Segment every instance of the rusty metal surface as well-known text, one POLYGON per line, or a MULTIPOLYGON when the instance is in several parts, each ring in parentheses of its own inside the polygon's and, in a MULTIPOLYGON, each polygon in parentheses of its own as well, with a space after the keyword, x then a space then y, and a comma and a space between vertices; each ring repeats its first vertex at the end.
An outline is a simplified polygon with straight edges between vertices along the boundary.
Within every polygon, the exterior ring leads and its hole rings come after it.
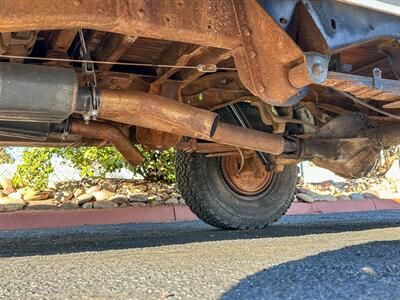
POLYGON ((221 159, 221 170, 224 178, 228 185, 236 192, 240 194, 249 196, 258 194, 264 191, 269 185, 272 180, 274 173, 267 170, 255 153, 253 155, 247 158, 235 156, 226 156, 221 159))
POLYGON ((400 109, 400 101, 397 101, 383 105, 383 108, 390 109, 400 109))
POLYGON ((90 122, 90 124, 86 124, 82 121, 72 121, 70 129, 71 134, 75 134, 80 136, 104 140, 111 143, 122 155, 131 165, 140 165, 144 159, 140 152, 132 145, 127 136, 118 128, 114 126, 108 124, 97 122, 90 122))
POLYGON ((54 51, 58 51, 66 53, 69 49, 76 36, 79 30, 75 29, 70 29, 72 30, 62 30, 54 32, 50 40, 49 44, 49 48, 54 51))
POLYGON ((286 104, 288 99, 298 93, 299 89, 293 86, 288 79, 289 70, 296 66, 301 65, 298 76, 307 78, 307 71, 304 66, 305 62, 305 58, 301 50, 297 45, 287 34, 264 10, 255 0, 233 0, 242 43, 242 47, 235 48, 233 54, 240 78, 249 90, 255 95, 267 102, 276 105, 281 106, 286 104))
POLYGON ((350 138, 346 139, 324 138, 312 138, 306 140, 302 155, 302 159, 309 160, 321 167, 330 170, 339 175, 346 178, 359 178, 367 175, 373 167, 375 163, 379 158, 380 148, 376 146, 376 141, 374 141, 369 138, 350 138))
POLYGON ((54 30, 84 28, 123 34, 130 36, 139 36, 198 44, 201 45, 231 49, 235 48, 240 43, 231 1, 227 0, 206 0, 202 1, 182 0, 167 1, 155 0, 75 0, 71 1, 57 0, 3 0, 1 4, 0 19, 0 32, 36 30, 54 30))
MULTIPOLYGON (((120 34, 108 33, 94 52, 94 56, 97 60, 102 61, 106 61, 117 62, 123 55, 136 41, 139 38, 135 36, 129 36, 120 34)), ((109 70, 113 65, 101 65, 97 67, 101 70, 109 70)))
POLYGON ((300 158, 304 160, 309 160, 319 166, 330 170, 341 176, 348 178, 359 178, 367 175, 379 160, 381 150, 392 146, 396 146, 400 144, 400 124, 377 126, 364 117, 355 115, 347 115, 332 120, 322 127, 318 134, 314 137, 304 140, 300 158))
POLYGON ((370 138, 376 138, 376 139, 380 146, 386 148, 400 145, 400 124, 394 124, 392 125, 382 126, 375 130, 371 130, 369 134, 370 138))
MULTIPOLYGON (((192 45, 184 44, 174 43, 164 51, 161 55, 159 60, 157 60, 157 64, 165 65, 166 64, 182 66, 183 65, 187 65, 193 57, 201 56, 207 49, 207 47, 201 46, 192 45)), ((180 70, 177 66, 176 68, 159 68, 157 77, 152 83, 152 90, 160 92, 161 87, 169 78, 180 70)))
MULTIPOLYGON (((231 52, 224 50, 226 49, 211 48, 207 48, 202 54, 194 57, 189 61, 189 65, 217 65, 218 63, 231 57, 231 52)), ((183 88, 198 78, 205 74, 196 69, 184 69, 179 72, 179 77, 182 83, 183 88)))
POLYGON ((134 91, 120 91, 102 90, 99 112, 99 118, 113 121, 166 132, 198 137, 203 138, 208 138, 213 135, 216 126, 218 122, 218 116, 214 113, 189 106, 168 98, 152 94, 134 91))
POLYGON ((98 115, 100 119, 108 120, 175 134, 192 137, 234 146, 242 148, 264 152, 277 155, 282 154, 285 149, 285 143, 283 138, 266 132, 249 129, 229 124, 217 122, 217 115, 209 111, 196 108, 161 96, 145 93, 133 91, 121 91, 101 90, 99 113, 98 115))
POLYGON ((0 139, 0 146, 5 147, 70 147, 74 148, 79 147, 86 147, 97 146, 104 141, 90 138, 84 139, 80 137, 73 135, 69 135, 66 137, 61 134, 55 134, 51 133, 45 141, 40 141, 32 139, 23 139, 13 138, 1 136, 0 139))
POLYGON ((385 101, 393 101, 400 100, 400 82, 396 80, 383 79, 381 80, 382 84, 382 88, 376 88, 372 77, 368 77, 335 72, 328 72, 328 76, 326 81, 321 85, 328 87, 334 88, 351 94, 356 97, 362 99, 371 99, 385 101))
POLYGON ((249 157, 254 154, 254 151, 245 149, 241 149, 237 147, 229 145, 221 144, 217 143, 201 142, 195 139, 191 139, 186 142, 181 142, 176 145, 175 148, 189 153, 198 153, 207 154, 207 157, 224 156, 230 155, 237 156, 249 157))
POLYGON ((209 109, 214 109, 236 100, 240 100, 245 101, 244 96, 252 96, 255 100, 259 101, 259 99, 251 94, 240 81, 236 72, 220 72, 203 76, 181 90, 182 100, 183 102, 200 108, 209 109))
POLYGON ((182 136, 169 133, 140 127, 136 127, 136 141, 147 149, 156 150, 167 149, 175 146, 182 140, 182 136))
POLYGON ((247 149, 278 155, 282 154, 285 150, 285 147, 283 138, 266 132, 254 130, 233 125, 225 123, 220 123, 217 128, 216 132, 212 139, 208 139, 211 141, 247 149))
MULTIPOLYGON (((21 56, 25 56, 29 54, 32 50, 37 38, 37 31, 26 31, 24 32, 8 32, 0 33, 0 54, 16 55, 21 56)), ((16 63, 22 63, 24 59, 10 59, 11 62, 16 63)))
MULTIPOLYGON (((106 71, 97 71, 96 74, 97 80, 97 84, 98 88, 101 88, 113 90, 135 90, 145 92, 149 91, 149 84, 145 81, 138 75, 133 74, 116 72, 106 71)), ((84 87, 86 80, 81 72, 77 74, 80 85, 84 87)))
MULTIPOLYGON (((229 57, 233 51, 241 80, 252 93, 266 102, 277 105, 285 105, 290 97, 297 94, 298 88, 293 87, 288 80, 288 73, 291 68, 304 63, 304 55, 294 41, 275 22, 255 0, 204 0, 200 1, 186 0, 84 0, 65 1, 61 0, 40 0, 36 1, 24 0, 3 0, 0 15, 0 32, 36 30, 62 30, 67 32, 76 28, 91 29, 86 37, 89 50, 95 50, 101 40, 105 40, 98 52, 98 56, 105 55, 108 59, 117 60, 132 44, 134 37, 140 37, 180 42, 223 49, 208 49, 209 53, 204 55, 199 63, 207 63, 203 60, 210 60, 209 64, 215 64, 229 57), (108 32, 121 35, 113 35, 108 32)), ((185 86, 203 74, 195 70, 181 70, 179 76, 185 86)), ((170 70, 168 74, 164 74, 158 79, 162 82, 177 70, 170 70)), ((193 57, 189 63, 198 63, 193 57)), ((304 74, 300 73, 306 77, 307 73, 304 67, 304 74)))

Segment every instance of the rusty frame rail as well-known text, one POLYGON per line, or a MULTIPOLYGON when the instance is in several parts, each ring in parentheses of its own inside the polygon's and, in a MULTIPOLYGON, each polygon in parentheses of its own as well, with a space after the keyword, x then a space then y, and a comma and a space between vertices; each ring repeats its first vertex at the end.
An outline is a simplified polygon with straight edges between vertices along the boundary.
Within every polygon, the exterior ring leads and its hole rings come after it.
MULTIPOLYGON (((268 103, 276 105, 290 105, 289 99, 297 94, 303 86, 293 86, 288 77, 289 71, 296 67, 296 76, 307 78, 309 77, 305 55, 297 45, 255 0, 149 0, 74 0, 70 1, 58 0, 2 0, 1 4, 0 17, 0 32, 43 30, 68 30, 78 28, 83 28, 116 33, 129 36, 161 39, 226 49, 232 51, 240 78, 251 92, 268 103)), ((303 80, 304 85, 310 84, 310 80, 303 80)))

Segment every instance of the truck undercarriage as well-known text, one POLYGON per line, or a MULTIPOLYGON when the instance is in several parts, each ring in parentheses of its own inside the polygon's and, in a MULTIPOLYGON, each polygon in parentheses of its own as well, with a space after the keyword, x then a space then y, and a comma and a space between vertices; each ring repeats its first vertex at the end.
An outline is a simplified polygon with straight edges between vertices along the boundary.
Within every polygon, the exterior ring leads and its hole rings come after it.
POLYGON ((135 145, 141 144, 147 149, 178 148, 177 163, 178 184, 189 206, 202 219, 215 226, 226 228, 255 228, 267 226, 285 213, 293 197, 296 178, 296 162, 309 160, 342 176, 352 178, 365 176, 374 166, 382 149, 400 144, 400 22, 399 7, 384 0, 381 7, 361 7, 348 0, 335 1, 201 0, 94 0, 54 1, 2 0, 0 15, 0 146, 55 146, 70 147, 114 145, 131 164, 138 165, 143 160, 135 145))

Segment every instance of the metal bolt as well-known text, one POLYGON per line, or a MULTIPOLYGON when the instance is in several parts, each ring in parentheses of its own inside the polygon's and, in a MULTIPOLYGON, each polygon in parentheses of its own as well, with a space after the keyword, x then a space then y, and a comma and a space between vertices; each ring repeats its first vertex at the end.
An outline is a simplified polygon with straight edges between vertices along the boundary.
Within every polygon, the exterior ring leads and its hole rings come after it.
POLYGON ((256 52, 252 51, 249 52, 249 56, 251 59, 255 59, 257 55, 256 52))
POLYGON ((322 64, 316 63, 312 66, 312 71, 314 75, 318 75, 317 76, 322 74, 324 72, 324 68, 322 64))
POLYGON ((225 85, 228 84, 228 80, 225 78, 223 78, 220 82, 221 85, 225 85))
POLYGON ((258 87, 258 92, 260 93, 264 93, 265 89, 265 87, 261 84, 259 84, 258 87))
POLYGON ((382 75, 382 71, 378 68, 374 68, 373 71, 373 75, 379 77, 383 76, 382 75))
POLYGON ((246 27, 243 31, 243 34, 246 36, 250 36, 251 34, 250 30, 247 28, 246 27))

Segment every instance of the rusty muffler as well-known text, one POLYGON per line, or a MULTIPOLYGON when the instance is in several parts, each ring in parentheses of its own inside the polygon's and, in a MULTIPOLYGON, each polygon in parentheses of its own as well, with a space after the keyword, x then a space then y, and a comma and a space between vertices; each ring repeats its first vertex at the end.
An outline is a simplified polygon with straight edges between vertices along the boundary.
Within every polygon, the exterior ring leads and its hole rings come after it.
POLYGON ((94 138, 107 141, 112 144, 131 165, 140 165, 143 161, 144 158, 134 145, 132 145, 128 138, 120 129, 116 127, 111 125, 98 122, 91 122, 88 124, 86 124, 82 121, 75 120, 71 122, 70 129, 70 133, 81 136, 90 138, 94 138))

